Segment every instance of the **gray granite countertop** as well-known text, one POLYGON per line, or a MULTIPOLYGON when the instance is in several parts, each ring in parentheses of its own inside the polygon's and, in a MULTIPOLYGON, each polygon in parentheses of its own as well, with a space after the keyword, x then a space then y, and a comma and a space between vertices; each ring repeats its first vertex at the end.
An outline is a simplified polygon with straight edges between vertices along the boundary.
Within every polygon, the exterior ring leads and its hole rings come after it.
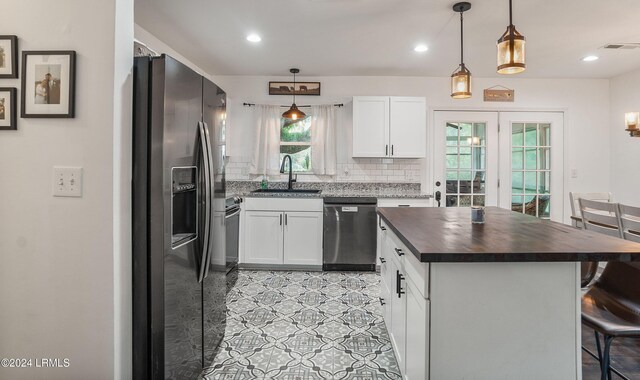
MULTIPOLYGON (((432 197, 431 195, 420 191, 420 184, 416 183, 375 183, 353 182, 302 182, 293 184, 293 189, 320 189, 321 193, 253 193, 251 192, 260 188, 260 183, 253 181, 228 181, 226 185, 226 190, 227 196, 273 197, 302 198, 345 197, 364 197, 387 198, 418 198, 427 199, 432 197)), ((270 182, 268 188, 271 189, 281 189, 285 190, 287 187, 287 182, 270 182)))

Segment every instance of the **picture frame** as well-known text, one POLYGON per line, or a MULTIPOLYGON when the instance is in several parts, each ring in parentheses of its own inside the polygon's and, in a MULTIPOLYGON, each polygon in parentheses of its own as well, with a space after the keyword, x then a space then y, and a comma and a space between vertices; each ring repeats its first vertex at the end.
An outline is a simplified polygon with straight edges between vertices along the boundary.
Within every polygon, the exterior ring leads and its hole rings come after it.
POLYGON ((320 96, 321 92, 321 82, 295 82, 295 90, 294 87, 294 82, 269 81, 269 95, 295 95, 301 95, 320 96))
POLYGON ((23 51, 22 55, 21 102, 22 100, 21 118, 73 118, 75 109, 75 91, 76 51, 23 51))
POLYGON ((14 35, 0 35, 0 79, 18 78, 18 38, 14 35))
POLYGON ((0 130, 17 130, 17 88, 0 88, 0 130))

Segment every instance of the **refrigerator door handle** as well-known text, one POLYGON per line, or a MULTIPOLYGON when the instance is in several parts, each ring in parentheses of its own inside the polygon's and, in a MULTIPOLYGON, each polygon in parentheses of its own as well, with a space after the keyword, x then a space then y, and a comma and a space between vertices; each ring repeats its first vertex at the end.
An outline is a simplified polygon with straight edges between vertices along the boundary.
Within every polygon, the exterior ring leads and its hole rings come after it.
MULTIPOLYGON (((204 131, 205 139, 205 145, 207 152, 209 172, 209 179, 207 185, 211 190, 209 191, 208 206, 208 211, 211 219, 215 215, 214 210, 214 198, 215 194, 212 188, 212 182, 214 179, 214 165, 209 130, 207 122, 201 122, 204 131)), ((213 240, 213 234, 211 230, 211 225, 214 224, 210 222, 207 231, 211 236, 209 240, 209 247, 207 247, 206 256, 204 278, 207 278, 209 272, 209 268, 211 260, 211 251, 210 247, 213 247, 212 238, 213 240)))
POLYGON ((211 221, 210 206, 210 173, 208 151, 206 145, 206 137, 204 124, 200 121, 198 124, 200 148, 202 156, 202 161, 200 166, 199 164, 199 169, 204 171, 204 209, 205 207, 204 214, 205 215, 204 222, 204 231, 203 236, 202 251, 199 270, 198 281, 202 282, 205 277, 205 272, 207 265, 207 259, 209 248, 209 233, 211 221))

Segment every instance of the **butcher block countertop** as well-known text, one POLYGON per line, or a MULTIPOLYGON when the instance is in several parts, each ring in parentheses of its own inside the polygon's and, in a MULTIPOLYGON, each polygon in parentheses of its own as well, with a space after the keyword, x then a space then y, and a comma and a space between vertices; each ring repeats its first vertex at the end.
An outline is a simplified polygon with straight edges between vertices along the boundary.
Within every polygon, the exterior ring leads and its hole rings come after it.
POLYGON ((570 226, 495 207, 485 207, 486 224, 471 224, 471 208, 378 208, 378 214, 387 225, 416 257, 422 262, 547 262, 612 261, 640 261, 640 244, 588 231, 579 230, 570 226))

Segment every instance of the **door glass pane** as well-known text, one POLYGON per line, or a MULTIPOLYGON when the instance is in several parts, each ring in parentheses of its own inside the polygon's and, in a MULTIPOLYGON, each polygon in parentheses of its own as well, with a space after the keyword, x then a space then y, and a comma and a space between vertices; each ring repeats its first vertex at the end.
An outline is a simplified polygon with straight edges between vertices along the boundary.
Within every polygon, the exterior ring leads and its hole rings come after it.
POLYGON ((521 196, 512 196, 512 205, 511 207, 513 211, 516 211, 522 213, 523 207, 523 197, 521 196))
POLYGON ((512 210, 523 213, 543 218, 550 218, 550 178, 551 150, 550 131, 551 125, 547 123, 512 123, 512 150, 511 154, 512 162, 512 210), (525 148, 519 147, 520 143, 524 143, 525 148))
POLYGON ((524 125, 521 123, 515 123, 513 124, 512 125, 512 146, 523 146, 524 144, 524 125))
POLYGON ((473 205, 476 206, 484 206, 485 204, 485 196, 483 195, 477 196, 479 195, 475 195, 474 197, 473 195, 473 205))
POLYGON ((472 158, 471 153, 471 148, 469 147, 462 147, 461 146, 459 156, 460 154, 460 168, 463 169, 471 169, 472 158))
POLYGON ((550 146, 550 124, 540 124, 539 127, 539 141, 538 145, 541 146, 550 146))
POLYGON ((486 125, 483 123, 476 123, 474 124, 473 139, 473 145, 477 145, 484 146, 487 144, 485 143, 486 137, 486 125))
POLYGON ((525 128, 525 145, 528 146, 537 146, 537 124, 526 123, 525 128))
POLYGON ((550 148, 540 148, 538 152, 538 162, 537 169, 542 170, 550 170, 550 148))
POLYGON ((535 170, 537 167, 537 149, 528 147, 526 148, 525 149, 525 168, 527 169, 531 169, 535 170))
POLYGON ((520 170, 524 169, 523 152, 523 148, 521 147, 515 147, 513 148, 512 149, 512 169, 515 170, 520 170))
POLYGON ((445 206, 450 207, 465 207, 471 206, 472 202, 479 202, 484 205, 486 165, 486 123, 469 123, 449 122, 446 126, 446 189, 445 206), (471 194, 475 194, 478 200, 474 201, 471 194))

